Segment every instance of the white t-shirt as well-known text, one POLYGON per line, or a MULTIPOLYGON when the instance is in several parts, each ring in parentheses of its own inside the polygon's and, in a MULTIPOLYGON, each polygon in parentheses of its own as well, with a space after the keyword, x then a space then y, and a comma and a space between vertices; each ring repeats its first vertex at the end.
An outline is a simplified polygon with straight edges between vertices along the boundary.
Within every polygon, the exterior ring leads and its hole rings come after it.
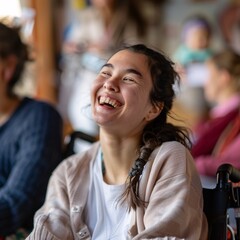
POLYGON ((127 233, 129 228, 130 218, 130 214, 128 211, 126 203, 122 204, 118 201, 123 192, 125 188, 125 184, 119 185, 109 185, 104 182, 102 172, 102 166, 101 151, 100 149, 95 162, 94 160, 93 167, 93 176, 91 176, 90 189, 87 202, 87 207, 85 211, 86 217, 86 223, 88 226, 92 236, 92 239, 97 240, 109 240, 107 239, 122 240, 127 239, 127 233))

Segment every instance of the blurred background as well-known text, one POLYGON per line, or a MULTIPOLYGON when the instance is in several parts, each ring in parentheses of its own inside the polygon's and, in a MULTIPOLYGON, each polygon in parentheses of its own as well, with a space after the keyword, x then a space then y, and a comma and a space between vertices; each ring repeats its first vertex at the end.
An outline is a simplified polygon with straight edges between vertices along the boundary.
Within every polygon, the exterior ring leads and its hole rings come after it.
MULTIPOLYGON (((65 132, 67 133, 77 128, 68 111, 69 105, 69 95, 72 95, 70 86, 73 81, 68 79, 76 77, 65 73, 67 72, 73 73, 78 66, 77 61, 69 61, 67 69, 65 66, 66 62, 64 56, 71 54, 75 56, 81 52, 81 48, 77 48, 77 38, 81 33, 82 26, 79 17, 85 9, 90 8, 94 1, 84 0, 0 0, 0 21, 10 24, 21 26, 21 31, 23 39, 28 43, 31 50, 31 55, 32 61, 29 62, 23 77, 22 85, 18 87, 17 91, 22 94, 31 96, 51 102, 58 107, 64 118, 66 123, 65 132)), ((181 43, 183 37, 182 32, 183 25, 188 17, 196 15, 201 15, 208 19, 211 26, 211 50, 216 51, 229 46, 240 52, 240 0, 147 0, 130 0, 126 2, 133 2, 134 6, 138 8, 148 24, 141 26, 149 28, 148 35, 150 44, 154 47, 160 49, 168 55, 173 58, 175 52, 181 43)), ((190 126, 194 125, 199 115, 190 107, 185 109, 184 101, 179 101, 175 107, 175 113, 182 116, 186 125, 190 126)), ((190 95, 193 99, 195 95, 190 95)))

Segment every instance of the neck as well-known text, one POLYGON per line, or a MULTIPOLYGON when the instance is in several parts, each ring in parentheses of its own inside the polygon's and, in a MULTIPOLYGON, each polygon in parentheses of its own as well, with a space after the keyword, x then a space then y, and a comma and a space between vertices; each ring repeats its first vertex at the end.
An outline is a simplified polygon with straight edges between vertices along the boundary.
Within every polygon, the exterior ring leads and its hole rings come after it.
POLYGON ((126 180, 128 176, 129 172, 138 156, 139 143, 139 139, 133 138, 117 138, 105 133, 100 133, 100 139, 103 155, 103 159, 105 167, 105 173, 104 178, 107 183, 112 184, 123 184, 126 180))
POLYGON ((218 101, 217 101, 219 105, 224 103, 231 99, 233 97, 239 95, 239 92, 236 91, 228 88, 226 88, 224 92, 218 96, 218 101))
POLYGON ((17 96, 9 97, 5 96, 4 98, 3 95, 0 99, 0 124, 2 124, 8 120, 8 119, 12 114, 18 106, 21 100, 17 96))

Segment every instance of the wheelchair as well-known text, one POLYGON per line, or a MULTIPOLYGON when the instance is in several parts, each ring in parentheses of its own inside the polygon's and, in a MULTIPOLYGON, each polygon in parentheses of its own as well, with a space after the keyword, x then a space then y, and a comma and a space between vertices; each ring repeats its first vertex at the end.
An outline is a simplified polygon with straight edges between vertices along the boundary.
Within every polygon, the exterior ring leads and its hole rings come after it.
POLYGON ((90 144, 93 143, 98 140, 98 138, 82 132, 83 131, 77 131, 75 130, 70 134, 65 137, 64 142, 64 147, 62 157, 64 159, 76 153, 75 146, 77 140, 81 140, 86 142, 90 144))
POLYGON ((212 189, 203 188, 204 208, 204 212, 207 218, 208 222, 208 230, 209 228, 208 236, 208 240, 240 240, 240 188, 235 183, 240 183, 240 171, 234 167, 230 164, 222 164, 217 170, 216 177, 217 175, 217 180, 216 187, 212 189), (235 217, 236 229, 230 226, 229 221, 228 210, 233 208, 235 217))

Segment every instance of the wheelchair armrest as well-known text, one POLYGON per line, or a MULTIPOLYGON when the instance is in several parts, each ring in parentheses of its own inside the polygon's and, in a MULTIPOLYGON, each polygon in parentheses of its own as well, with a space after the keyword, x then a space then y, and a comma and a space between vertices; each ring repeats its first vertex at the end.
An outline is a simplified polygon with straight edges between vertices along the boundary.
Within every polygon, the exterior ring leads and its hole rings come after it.
POLYGON ((240 182, 240 171, 236 168, 230 164, 223 164, 220 166, 219 167, 217 171, 217 173, 223 172, 227 172, 229 175, 229 180, 235 183, 240 182))

